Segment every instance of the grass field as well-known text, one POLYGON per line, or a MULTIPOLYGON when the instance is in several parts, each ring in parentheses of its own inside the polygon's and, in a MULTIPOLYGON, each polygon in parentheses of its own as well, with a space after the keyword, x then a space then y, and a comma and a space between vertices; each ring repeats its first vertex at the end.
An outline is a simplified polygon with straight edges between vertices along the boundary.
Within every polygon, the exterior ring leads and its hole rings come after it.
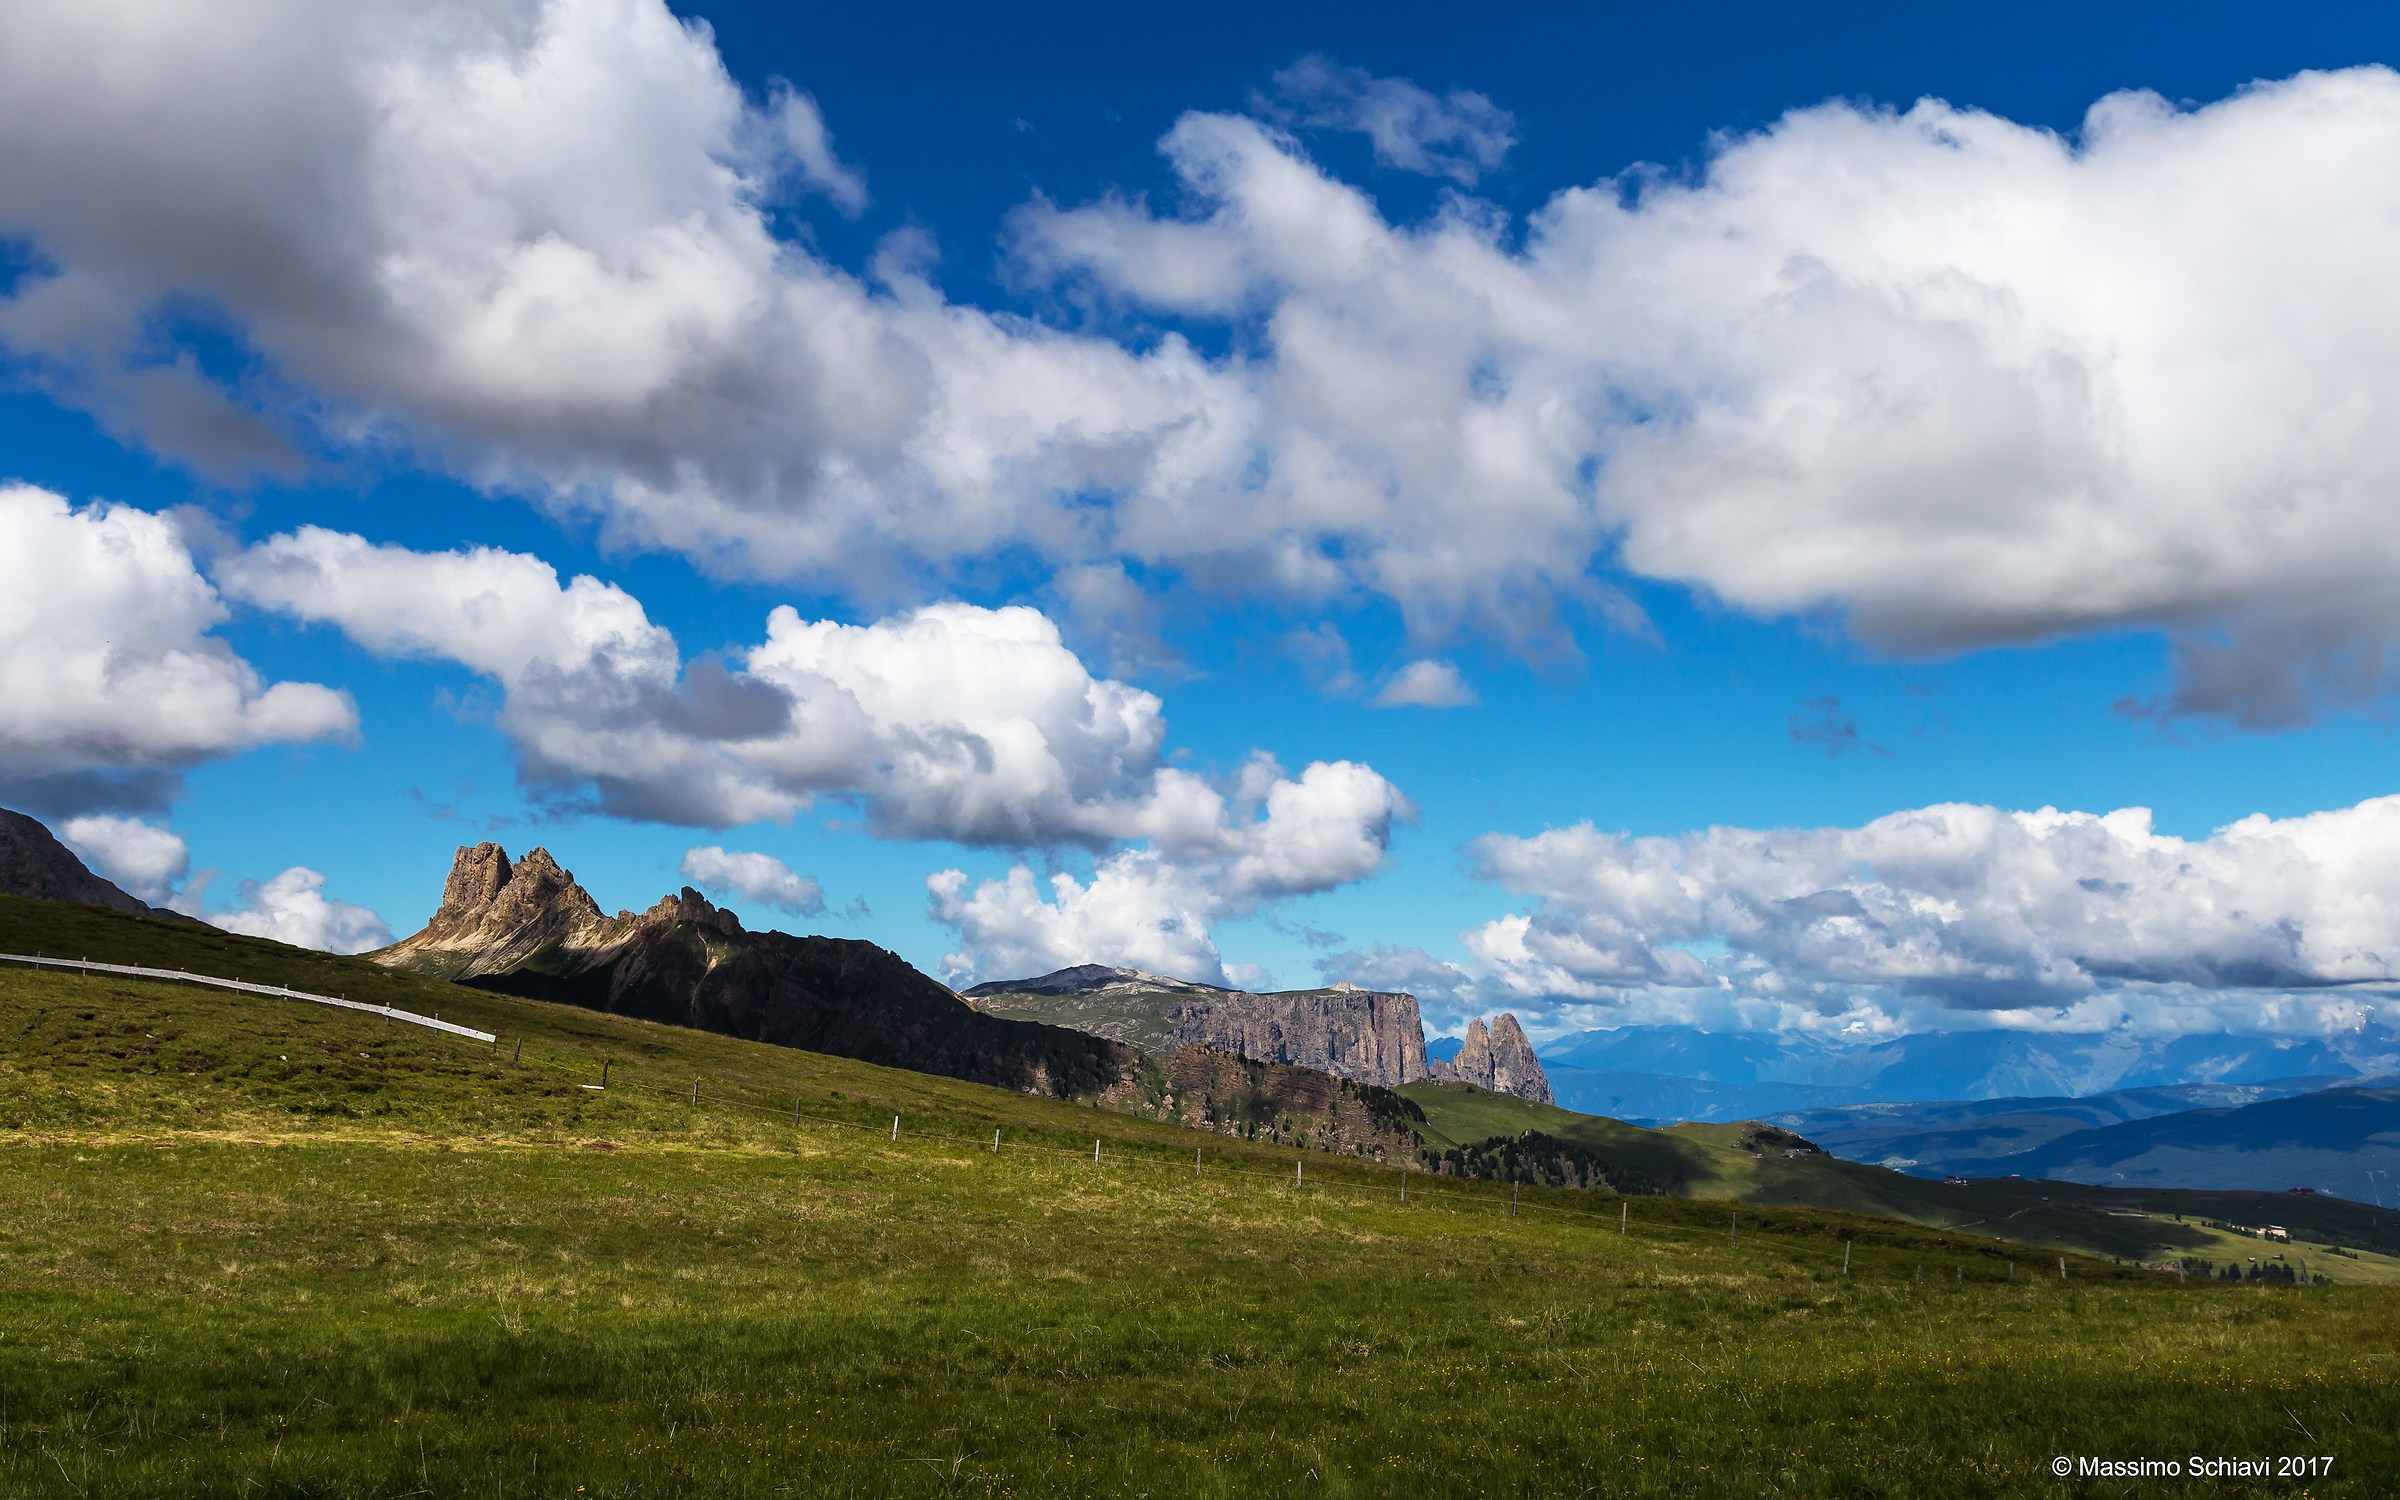
MULTIPOLYGON (((405 1003, 503 1034, 498 1050, 321 1007, 163 985, 7 972, 0 990, 0 1493, 79 1495, 1972 1495, 2153 1493, 2156 1482, 2051 1479, 2054 1456, 2334 1455, 2331 1480, 2212 1480, 2209 1494, 2378 1495, 2400 1482, 2400 1302, 2375 1288, 2202 1287, 2110 1264, 1962 1234, 1807 1209, 1529 1191, 1512 1218, 1505 1188, 1397 1175, 1266 1149, 1020 1095, 501 997, 423 985, 405 1003)), ((235 948, 245 975, 338 992, 360 965, 235 948)))

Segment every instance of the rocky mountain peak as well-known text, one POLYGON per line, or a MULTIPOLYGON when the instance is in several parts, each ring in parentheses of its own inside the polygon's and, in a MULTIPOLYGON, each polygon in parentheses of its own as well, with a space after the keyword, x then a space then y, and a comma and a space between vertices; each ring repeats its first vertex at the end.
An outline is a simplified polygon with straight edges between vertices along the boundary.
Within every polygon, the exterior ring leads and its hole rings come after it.
POLYGON ((472 933, 514 930, 532 924, 563 928, 602 920, 603 914, 595 902, 545 848, 536 847, 514 863, 498 843, 487 842, 458 849, 444 889, 443 903, 424 933, 445 939, 472 933))
POLYGON ((658 923, 689 922, 712 928, 727 935, 739 934, 743 929, 736 914, 730 910, 717 908, 693 887, 685 886, 677 894, 664 897, 637 919, 645 924, 658 923))
POLYGON ((1488 1027, 1481 1016, 1469 1021, 1464 1042, 1446 1075, 1462 1082, 1547 1104, 1554 1102, 1551 1087, 1528 1038, 1513 1013, 1501 1013, 1488 1027))
POLYGON ((535 848, 513 862, 499 843, 486 842, 456 850, 439 909, 421 932, 375 954, 380 962, 453 978, 467 976, 497 962, 512 962, 542 945, 603 924, 607 920, 595 901, 544 848, 535 848))

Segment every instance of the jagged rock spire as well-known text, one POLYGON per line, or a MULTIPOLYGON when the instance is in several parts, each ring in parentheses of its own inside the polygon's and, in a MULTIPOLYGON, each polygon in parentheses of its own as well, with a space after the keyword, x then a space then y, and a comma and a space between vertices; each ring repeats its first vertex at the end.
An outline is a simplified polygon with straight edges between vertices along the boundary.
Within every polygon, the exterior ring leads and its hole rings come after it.
POLYGON ((1501 1013, 1488 1027, 1481 1016, 1469 1022, 1463 1045, 1452 1066, 1459 1081, 1543 1103, 1553 1103, 1552 1089, 1527 1037, 1513 1013, 1501 1013))

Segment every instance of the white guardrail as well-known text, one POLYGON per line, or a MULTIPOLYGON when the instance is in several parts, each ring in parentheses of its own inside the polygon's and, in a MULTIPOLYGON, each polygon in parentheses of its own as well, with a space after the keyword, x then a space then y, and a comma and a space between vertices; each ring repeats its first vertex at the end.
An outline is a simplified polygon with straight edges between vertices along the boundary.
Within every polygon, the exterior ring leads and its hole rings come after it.
POLYGON ((284 987, 195 974, 181 971, 14 954, 0 954, 0 961, 149 979, 169 980, 304 1001, 373 1014, 487 1043, 496 1041, 495 1034, 390 1007, 297 991, 284 987))

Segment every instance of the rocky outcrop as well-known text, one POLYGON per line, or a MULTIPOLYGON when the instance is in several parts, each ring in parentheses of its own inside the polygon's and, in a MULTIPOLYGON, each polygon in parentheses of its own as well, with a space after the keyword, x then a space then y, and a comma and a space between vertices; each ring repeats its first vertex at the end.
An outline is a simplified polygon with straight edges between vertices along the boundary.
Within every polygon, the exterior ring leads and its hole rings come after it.
POLYGON ((1554 1102, 1551 1087, 1529 1040, 1512 1013, 1502 1013, 1488 1027, 1480 1016, 1469 1023, 1462 1048, 1451 1063, 1443 1065, 1437 1076, 1547 1104, 1554 1102))
POLYGON ((895 955, 866 942, 748 930, 689 886, 642 912, 608 916, 543 849, 512 863, 499 845, 458 849, 439 910, 422 931, 369 957, 386 965, 508 993, 1057 1097, 1092 1097, 1139 1076, 1144 1060, 1137 1050, 1086 1033, 983 1015, 895 955))
POLYGON ((370 956, 380 963, 437 978, 463 980, 517 969, 548 945, 576 940, 595 941, 608 920, 596 903, 544 848, 536 848, 514 863, 499 844, 488 842, 457 849, 440 906, 423 930, 370 956))
POLYGON ((987 1013, 1072 1027, 1126 1042, 1158 1055, 1198 1045, 1388 1088, 1431 1076, 1417 1003, 1411 994, 1367 990, 1343 983, 1326 989, 1260 994, 1177 980, 1136 970, 1084 964, 1033 979, 986 983, 963 992, 968 1002, 987 1013))
POLYGON ((186 923, 196 920, 182 914, 150 906, 90 870, 35 817, 0 808, 0 893, 32 899, 80 902, 147 917, 186 923))

